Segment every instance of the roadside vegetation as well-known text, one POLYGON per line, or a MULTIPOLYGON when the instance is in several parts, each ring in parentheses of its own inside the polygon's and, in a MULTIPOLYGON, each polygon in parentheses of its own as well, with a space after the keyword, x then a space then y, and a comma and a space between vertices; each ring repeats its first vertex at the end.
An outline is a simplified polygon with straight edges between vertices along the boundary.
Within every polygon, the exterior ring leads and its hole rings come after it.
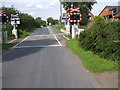
POLYGON ((49 26, 58 24, 59 20, 55 19, 51 18, 53 17, 48 17, 47 20, 47 25, 51 25, 49 26))
POLYGON ((49 22, 47 24, 48 26, 56 28, 57 30, 64 29, 65 31, 65 28, 64 23, 61 23, 60 25, 59 20, 55 19, 51 18, 53 17, 48 17, 50 18, 47 18, 47 22, 49 22))
POLYGON ((27 30, 29 31, 24 31, 23 34, 20 35, 19 38, 24 38, 30 35, 33 31, 38 29, 39 28, 35 28, 31 29, 27 30))
MULTIPOLYGON (((22 13, 17 10, 10 8, 6 8, 5 6, 6 10, 6 14, 8 14, 9 20, 10 22, 11 14, 13 14, 18 13, 20 18, 20 26, 19 24, 17 28, 18 32, 18 37, 20 38, 24 38, 24 37, 29 35, 30 33, 31 35, 31 31, 35 30, 35 28, 39 28, 47 26, 46 25, 46 21, 42 20, 41 17, 34 18, 30 15, 26 13, 22 13)), ((9 32, 8 33, 8 40, 11 40, 15 38, 15 37, 12 33, 12 31, 13 27, 10 23, 6 25, 5 31, 9 32)))
POLYGON ((120 33, 119 34, 120 30, 120 21, 116 21, 110 22, 112 21, 106 21, 103 17, 97 16, 93 19, 95 20, 90 24, 86 30, 80 33, 79 40, 80 46, 86 50, 87 51, 91 51, 96 55, 101 56, 99 57, 103 58, 113 61, 119 61, 120 59, 120 42, 118 42, 120 38, 119 39, 120 33))
POLYGON ((93 21, 86 26, 85 31, 84 31, 80 33, 79 38, 78 40, 71 40, 67 41, 67 46, 72 49, 72 51, 80 57, 83 62, 84 65, 89 71, 94 72, 100 72, 108 70, 117 70, 119 69, 120 55, 120 43, 119 39, 120 33, 119 34, 120 30, 119 24, 120 26, 120 21, 109 21, 104 19, 103 17, 99 16, 95 16, 93 21))
POLYGON ((14 43, 10 43, 6 44, 0 45, 0 50, 1 48, 4 49, 8 49, 14 46, 16 44, 14 43))
POLYGON ((59 25, 54 25, 52 26, 58 30, 62 30, 60 29, 66 30, 66 26, 65 28, 64 24, 57 24, 59 25))
POLYGON ((100 58, 99 56, 92 53, 92 51, 88 51, 84 50, 81 46, 80 48, 79 41, 77 40, 68 40, 67 43, 68 48, 70 48, 75 54, 79 56, 83 63, 83 64, 85 67, 87 69, 91 72, 102 72, 108 70, 117 70, 118 68, 118 63, 115 61, 104 59, 100 58))

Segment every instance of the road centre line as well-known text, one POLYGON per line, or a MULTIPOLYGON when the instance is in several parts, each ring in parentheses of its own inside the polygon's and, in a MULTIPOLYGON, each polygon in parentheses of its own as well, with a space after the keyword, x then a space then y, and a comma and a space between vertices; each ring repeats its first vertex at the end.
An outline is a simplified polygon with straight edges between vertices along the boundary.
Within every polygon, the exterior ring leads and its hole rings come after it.
POLYGON ((20 42, 13 47, 14 49, 16 47, 24 41, 30 37, 31 36, 28 36, 25 38, 20 42))
POLYGON ((55 34, 54 35, 55 39, 56 39, 60 46, 62 46, 62 45, 58 39, 57 38, 55 34))

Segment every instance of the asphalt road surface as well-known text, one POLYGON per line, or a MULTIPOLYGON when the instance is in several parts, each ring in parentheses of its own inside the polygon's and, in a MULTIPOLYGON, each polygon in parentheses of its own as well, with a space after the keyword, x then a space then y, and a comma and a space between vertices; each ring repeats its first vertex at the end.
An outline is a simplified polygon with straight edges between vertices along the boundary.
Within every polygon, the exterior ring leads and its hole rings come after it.
POLYGON ((84 69, 80 60, 77 56, 73 54, 70 50, 66 48, 65 43, 66 39, 62 37, 63 35, 64 34, 60 32, 53 28, 45 27, 47 28, 42 28, 35 31, 21 42, 14 47, 9 53, 3 56, 3 64, 2 68, 3 72, 2 71, 3 82, 2 84, 3 88, 89 88, 102 87, 101 85, 94 76, 85 69, 84 69))

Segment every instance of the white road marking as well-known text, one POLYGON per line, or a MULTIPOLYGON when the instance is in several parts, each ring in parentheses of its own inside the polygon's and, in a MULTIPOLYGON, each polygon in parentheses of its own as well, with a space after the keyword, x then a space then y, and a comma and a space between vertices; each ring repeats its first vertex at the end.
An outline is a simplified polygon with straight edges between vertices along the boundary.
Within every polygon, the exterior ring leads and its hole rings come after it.
POLYGON ((18 39, 15 39, 7 43, 11 43, 15 41, 16 40, 18 39))
POLYGON ((50 34, 52 34, 51 30, 50 32, 50 27, 48 25, 47 28, 50 34))
MULTIPOLYGON (((54 34, 51 34, 47 35, 34 35, 30 37, 38 37, 49 36, 53 36, 54 34)), ((56 35, 64 35, 64 33, 57 33, 59 34, 55 34, 56 35)))
POLYGON ((34 35, 30 37, 38 37, 49 36, 54 36, 52 35, 34 35))
POLYGON ((55 39, 56 39, 60 46, 62 46, 62 45, 58 39, 57 38, 55 34, 54 35, 55 39))
POLYGON ((70 40, 70 39, 63 35, 64 38, 68 40, 70 40))
MULTIPOLYGON (((12 48, 20 48, 33 47, 52 47, 59 46, 63 46, 60 42, 56 36, 57 35, 63 35, 63 33, 58 33, 60 34, 56 34, 44 35, 35 35, 31 36, 31 37, 40 36, 52 36, 53 35, 57 41, 59 45, 49 45, 37 46, 17 46, 20 44, 30 37, 30 36, 30 35, 17 44, 12 48)), ((49 32, 50 32, 49 27, 47 27, 49 32)))
POLYGON ((16 47, 28 38, 30 37, 28 35, 27 37, 17 44, 12 48, 15 48, 16 47))
POLYGON ((18 48, 37 48, 44 47, 42 48, 47 47, 60 47, 60 45, 43 45, 39 46, 23 46, 13 47, 17 49, 18 48))

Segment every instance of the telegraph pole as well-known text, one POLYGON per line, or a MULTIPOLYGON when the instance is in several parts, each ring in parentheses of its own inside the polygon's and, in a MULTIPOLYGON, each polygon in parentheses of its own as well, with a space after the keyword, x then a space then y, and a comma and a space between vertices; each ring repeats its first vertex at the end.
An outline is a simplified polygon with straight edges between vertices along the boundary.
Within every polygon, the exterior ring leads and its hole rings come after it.
POLYGON ((4 30, 5 27, 6 29, 5 21, 6 17, 3 15, 7 15, 5 14, 6 12, 5 11, 4 4, 1 9, 1 14, 0 12, 2 20, 1 22, 2 28, 2 44, 6 44, 5 43, 4 30), (4 19, 4 17, 5 17, 5 18, 4 19))
POLYGON ((62 22, 62 3, 60 1, 60 22, 62 22))
POLYGON ((2 16, 3 10, 3 6, 0 10, 0 15, 1 19, 0 20, 2 21, 0 21, 2 32, 2 44, 4 44, 5 43, 4 38, 4 28, 2 22, 3 21, 2 18, 3 20, 2 16))
POLYGON ((4 24, 2 24, 2 44, 5 44, 4 32, 4 24))
POLYGON ((60 25, 62 29, 62 3, 60 1, 60 25))

